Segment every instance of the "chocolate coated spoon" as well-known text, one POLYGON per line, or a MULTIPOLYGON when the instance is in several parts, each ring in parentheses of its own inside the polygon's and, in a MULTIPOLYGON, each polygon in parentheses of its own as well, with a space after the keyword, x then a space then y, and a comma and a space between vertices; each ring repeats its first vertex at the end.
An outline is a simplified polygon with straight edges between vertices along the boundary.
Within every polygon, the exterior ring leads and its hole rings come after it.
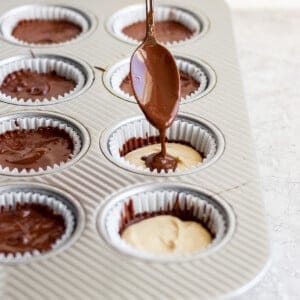
POLYGON ((171 169, 175 170, 177 166, 177 161, 174 157, 167 155, 165 141, 166 129, 170 127, 176 116, 179 108, 180 90, 180 79, 175 60, 170 52, 156 41, 154 31, 153 8, 153 0, 146 0, 146 25, 147 31, 146 36, 143 42, 136 50, 131 58, 130 67, 130 73, 133 90, 136 99, 143 112, 150 123, 159 130, 161 143, 161 152, 153 154, 145 158, 146 164, 151 170, 157 169, 158 171, 171 169))

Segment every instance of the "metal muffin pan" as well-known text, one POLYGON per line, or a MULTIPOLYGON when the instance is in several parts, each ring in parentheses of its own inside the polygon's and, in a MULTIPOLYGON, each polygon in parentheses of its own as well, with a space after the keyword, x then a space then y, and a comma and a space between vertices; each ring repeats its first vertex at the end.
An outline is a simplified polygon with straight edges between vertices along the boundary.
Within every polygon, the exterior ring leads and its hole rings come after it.
MULTIPOLYGON (((263 274, 269 262, 270 251, 269 236, 265 218, 264 208, 257 182, 258 178, 248 119, 234 46, 229 10, 222 0, 187 0, 183 3, 179 0, 161 0, 157 4, 174 6, 191 11, 196 15, 207 15, 209 28, 201 37, 171 47, 176 55, 207 63, 216 74, 215 87, 198 101, 194 101, 180 106, 180 113, 206 120, 218 128, 224 140, 222 155, 212 164, 193 173, 171 177, 148 176, 128 171, 114 164, 104 155, 99 146, 100 139, 112 126, 142 114, 138 106, 126 101, 122 101, 108 91, 102 79, 103 75, 99 70, 93 70, 88 66, 100 66, 104 69, 130 56, 136 46, 116 39, 107 29, 107 21, 118 11, 133 4, 130 0, 119 1, 113 0, 102 5, 98 0, 90 0, 86 3, 70 0, 67 4, 79 10, 85 11, 84 5, 95 15, 96 26, 83 38, 58 46, 32 48, 35 55, 55 55, 85 63, 95 78, 84 92, 75 96, 72 101, 59 102, 51 106, 51 113, 48 106, 36 106, 34 113, 44 113, 73 120, 85 127, 89 138, 84 155, 67 168, 38 176, 17 177, 0 174, 0 187, 13 185, 17 187, 42 185, 48 190, 54 189, 79 203, 84 212, 85 220, 77 237, 58 251, 25 264, 10 266, 0 265, 0 299, 135 299, 220 299, 238 295, 255 284, 263 274), (226 202, 234 215, 235 224, 225 243, 199 258, 168 262, 148 261, 131 257, 111 247, 99 232, 97 225, 101 208, 127 190, 134 190, 139 186, 147 186, 188 186, 195 190, 208 191, 209 196, 226 202)), ((0 39, 0 62, 29 54, 30 49, 0 39)), ((2 117, 29 112, 30 107, 25 107, 20 113, 20 106, 0 102, 0 113, 2 117)), ((12 0, 0 3, 0 16, 15 8, 22 6, 31 0, 12 0)), ((65 5, 60 0, 52 0, 50 4, 65 5)), ((45 2, 38 0, 37 5, 45 2)), ((101 142, 101 148, 107 144, 101 142)))

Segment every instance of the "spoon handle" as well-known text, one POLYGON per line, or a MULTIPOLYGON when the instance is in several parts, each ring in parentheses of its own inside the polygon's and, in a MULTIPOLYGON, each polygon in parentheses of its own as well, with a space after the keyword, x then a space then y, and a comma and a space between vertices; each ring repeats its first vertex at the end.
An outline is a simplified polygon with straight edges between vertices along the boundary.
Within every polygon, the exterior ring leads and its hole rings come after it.
POLYGON ((153 28, 154 24, 153 11, 154 4, 153 6, 153 0, 146 0, 146 11, 147 15, 146 18, 147 32, 147 36, 153 36, 154 32, 153 28))

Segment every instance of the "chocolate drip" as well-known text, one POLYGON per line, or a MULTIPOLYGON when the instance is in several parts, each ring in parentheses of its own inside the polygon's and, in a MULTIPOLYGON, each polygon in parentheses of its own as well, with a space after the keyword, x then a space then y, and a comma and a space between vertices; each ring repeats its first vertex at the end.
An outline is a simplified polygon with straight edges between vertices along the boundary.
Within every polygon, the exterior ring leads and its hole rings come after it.
POLYGON ((0 135, 0 165, 3 167, 9 167, 10 169, 17 168, 19 171, 23 169, 29 170, 30 169, 38 170, 40 167, 44 169, 49 166, 51 167, 56 164, 69 160, 74 150, 73 140, 65 130, 54 127, 42 127, 35 130, 18 130, 6 132, 0 135))
MULTIPOLYGON (((195 91, 200 87, 201 83, 197 81, 192 77, 186 73, 182 71, 179 71, 180 75, 180 79, 181 93, 180 98, 184 98, 188 95, 189 95, 195 91)), ((134 95, 131 82, 130 77, 131 76, 127 75, 120 85, 120 89, 131 96, 133 96, 134 95)))
POLYGON ((0 91, 5 94, 10 96, 19 99, 23 98, 25 101, 30 99, 35 100, 40 99, 50 99, 53 97, 58 98, 56 97, 61 96, 75 88, 76 84, 73 80, 67 79, 61 76, 57 75, 55 71, 53 71, 46 73, 39 73, 28 70, 22 70, 11 73, 5 77, 0 87, 0 91))
POLYGON ((184 221, 192 221, 196 222, 200 224, 207 229, 211 233, 213 238, 215 237, 215 233, 209 230, 207 224, 209 224, 211 220, 211 208, 204 207, 203 215, 207 216, 201 221, 197 216, 199 212, 199 208, 193 203, 189 204, 188 200, 186 198, 179 200, 179 195, 177 195, 175 201, 173 205, 168 204, 166 209, 161 208, 157 211, 148 211, 140 213, 135 213, 134 205, 132 198, 126 203, 124 203, 123 211, 121 215, 119 226, 119 234, 121 235, 124 230, 133 224, 137 223, 143 220, 153 217, 163 215, 170 215, 178 218, 184 221))
POLYGON ((82 28, 78 25, 66 20, 46 20, 35 19, 31 20, 23 20, 18 23, 13 30, 12 35, 16 38, 22 41, 29 43, 42 44, 46 44, 59 43, 71 40, 77 36, 82 32, 82 28))
POLYGON ((152 170, 156 169, 159 173, 162 169, 166 171, 169 169, 175 170, 177 166, 177 159, 171 156, 166 153, 165 137, 167 128, 171 126, 177 114, 179 108, 180 88, 180 82, 179 73, 174 59, 171 53, 164 47, 157 43, 155 36, 155 31, 153 13, 153 0, 146 0, 147 26, 147 33, 144 42, 137 49, 132 57, 130 64, 130 75, 135 98, 147 119, 151 124, 159 130, 161 143, 161 151, 146 158, 146 165, 152 170))
POLYGON ((0 206, 0 253, 9 254, 24 253, 28 251, 38 250, 42 252, 50 250, 56 241, 61 238, 65 231, 65 222, 63 216, 55 212, 49 207, 45 205, 35 203, 17 204, 15 208, 0 206))
POLYGON ((172 156, 167 154, 163 155, 160 154, 162 153, 154 153, 147 156, 144 156, 140 159, 144 160, 146 165, 151 171, 156 170, 157 170, 159 174, 163 169, 167 174, 168 170, 172 170, 175 171, 177 167, 178 163, 178 160, 172 156))
MULTIPOLYGON (((121 157, 123 157, 132 151, 149 145, 156 144, 160 143, 160 136, 149 136, 147 134, 145 138, 140 137, 138 138, 132 138, 126 141, 123 145, 119 152, 121 157)), ((170 140, 166 137, 165 136, 165 141, 169 143, 177 143, 185 145, 190 147, 197 151, 201 156, 201 157, 205 158, 205 154, 199 151, 192 146, 189 142, 177 140, 170 140)), ((146 165, 151 171, 158 168, 153 168, 153 166, 149 163, 149 159, 153 161, 153 156, 157 154, 155 153, 148 156, 144 156, 140 158, 145 161, 146 165)), ((163 164, 167 167, 163 170, 166 172, 171 168, 174 172, 176 168, 173 163, 173 159, 170 160, 172 161, 167 161, 163 164)), ((168 155, 166 159, 168 160, 168 155)))
MULTIPOLYGON (((155 23, 155 27, 154 29, 157 40, 162 43, 172 42, 176 42, 185 40, 191 37, 193 33, 190 29, 181 23, 176 21, 170 20, 165 21, 160 21, 155 23)), ((146 22, 142 21, 127 26, 121 31, 126 35, 136 40, 141 41, 145 38, 146 28, 146 22)))

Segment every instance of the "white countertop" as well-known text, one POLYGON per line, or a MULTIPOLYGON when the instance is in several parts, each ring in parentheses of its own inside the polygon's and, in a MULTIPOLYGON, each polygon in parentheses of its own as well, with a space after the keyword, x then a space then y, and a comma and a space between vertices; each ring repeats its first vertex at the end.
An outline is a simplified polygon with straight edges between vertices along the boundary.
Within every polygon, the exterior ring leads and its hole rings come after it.
POLYGON ((239 58, 242 73, 259 168, 260 172, 261 184, 271 234, 273 253, 272 265, 260 283, 238 299, 245 300, 270 300, 296 300, 300 299, 300 135, 300 12, 300 8, 261 6, 248 8, 244 5, 236 7, 237 0, 229 0, 233 6, 233 19, 239 58))

